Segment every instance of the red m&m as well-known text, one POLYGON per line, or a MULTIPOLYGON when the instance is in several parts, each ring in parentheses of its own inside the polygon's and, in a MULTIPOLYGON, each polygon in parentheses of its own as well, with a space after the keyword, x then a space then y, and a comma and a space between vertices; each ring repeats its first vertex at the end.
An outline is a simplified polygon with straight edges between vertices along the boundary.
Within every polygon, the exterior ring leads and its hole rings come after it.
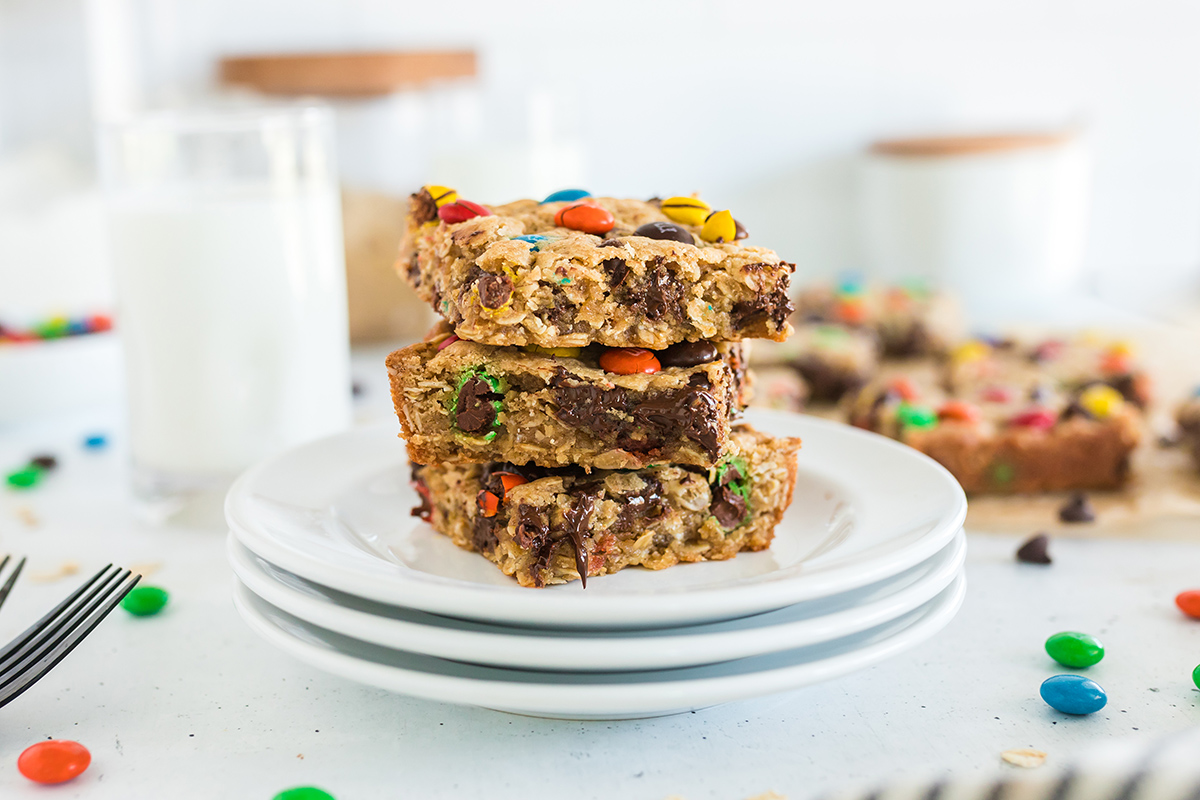
POLYGON ((481 205, 465 200, 460 200, 456 202, 443 205, 438 209, 438 218, 444 222, 452 224, 466 221, 475 217, 491 216, 491 212, 481 205))

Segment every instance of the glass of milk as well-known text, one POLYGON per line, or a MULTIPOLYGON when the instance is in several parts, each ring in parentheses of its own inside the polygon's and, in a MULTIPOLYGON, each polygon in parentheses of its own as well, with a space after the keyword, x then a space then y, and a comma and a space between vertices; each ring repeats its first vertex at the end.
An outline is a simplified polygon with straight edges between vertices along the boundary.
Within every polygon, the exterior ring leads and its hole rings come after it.
POLYGON ((125 353, 134 491, 146 510, 168 514, 196 491, 219 489, 252 463, 288 447, 347 427, 352 419, 344 260, 332 114, 326 107, 305 105, 230 111, 183 111, 145 115, 104 128, 99 139, 117 294, 117 325, 125 353))

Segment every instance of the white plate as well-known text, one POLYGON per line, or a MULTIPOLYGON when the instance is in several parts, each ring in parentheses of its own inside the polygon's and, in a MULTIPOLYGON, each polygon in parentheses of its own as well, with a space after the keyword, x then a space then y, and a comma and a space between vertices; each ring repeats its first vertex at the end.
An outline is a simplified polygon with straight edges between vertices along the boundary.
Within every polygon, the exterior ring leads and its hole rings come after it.
POLYGON ((953 618, 965 594, 965 577, 960 573, 953 583, 929 603, 903 617, 866 632, 832 642, 713 665, 654 671, 589 673, 529 671, 474 665, 380 647, 313 626, 269 604, 238 583, 235 590, 235 604, 249 626, 267 641, 300 660, 325 671, 361 683, 417 697, 531 715, 579 719, 615 719, 654 716, 687 711, 726 702, 798 688, 859 670, 886 660, 930 638, 953 618))
POLYGON ((313 584, 260 559, 230 536, 227 552, 235 573, 243 584, 262 599, 304 621, 375 645, 443 658, 499 666, 570 671, 644 670, 707 664, 782 651, 848 636, 891 621, 928 602, 950 584, 962 567, 966 551, 965 535, 961 533, 937 555, 900 575, 865 588, 735 620, 661 630, 607 632, 522 629, 438 616, 424 612, 376 603, 313 584))
POLYGON ((744 616, 863 587, 905 571, 941 550, 961 528, 967 499, 952 475, 931 459, 895 441, 845 425, 789 413, 752 410, 746 419, 762 431, 804 439, 793 503, 778 527, 771 549, 726 561, 680 565, 660 572, 632 568, 590 581, 585 591, 578 582, 536 590, 522 588, 479 555, 460 549, 408 513, 418 499, 409 486, 407 454, 392 425, 354 430, 303 446, 254 467, 235 482, 226 500, 226 517, 238 540, 264 559, 304 578, 357 596, 445 615, 543 627, 655 627, 744 616))

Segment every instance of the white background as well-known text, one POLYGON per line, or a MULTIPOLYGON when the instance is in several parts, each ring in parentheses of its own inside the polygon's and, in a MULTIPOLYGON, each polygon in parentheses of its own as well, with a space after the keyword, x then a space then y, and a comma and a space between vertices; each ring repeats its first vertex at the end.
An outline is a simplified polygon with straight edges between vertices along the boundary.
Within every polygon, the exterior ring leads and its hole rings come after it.
MULTIPOLYGON (((715 204, 735 208, 760 237, 812 275, 859 266, 856 156, 877 137, 935 132, 1080 127, 1091 146, 1095 166, 1091 224, 1086 254, 1092 285, 1104 296, 1165 295, 1200 284, 1200 6, 1181 0, 1104 1, 1062 0, 846 0, 842 2, 661 2, 621 0, 593 3, 463 0, 451 4, 360 0, 87 0, 20 0, 0 0, 0 143, 11 148, 52 138, 85 155, 90 151, 87 14, 95 31, 116 19, 135 19, 135 34, 118 48, 137 82, 119 101, 158 103, 194 96, 211 89, 216 58, 223 54, 325 49, 475 47, 482 57, 478 99, 484 144, 528 140, 531 98, 551 98, 557 136, 581 138, 589 189, 632 196, 700 190, 715 204)), ((446 117, 429 126, 441 141, 481 147, 461 117, 446 117)), ((412 111, 401 99, 392 101, 395 114, 412 111)))

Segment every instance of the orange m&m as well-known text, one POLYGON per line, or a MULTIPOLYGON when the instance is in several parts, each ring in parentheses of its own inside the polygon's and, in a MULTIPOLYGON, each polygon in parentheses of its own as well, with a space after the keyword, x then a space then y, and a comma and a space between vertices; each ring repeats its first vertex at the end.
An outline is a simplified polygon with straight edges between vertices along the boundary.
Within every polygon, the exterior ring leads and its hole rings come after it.
POLYGON ((614 348, 605 351, 599 358, 600 367, 610 373, 625 375, 629 375, 641 373, 652 374, 659 372, 661 368, 660 362, 652 351, 640 348, 614 348))
POLYGON ((17 761, 18 771, 28 779, 42 784, 56 784, 71 780, 85 771, 90 764, 91 758, 89 751, 80 743, 68 740, 48 740, 33 745, 22 752, 17 761))
POLYGON ((1200 589, 1181 592, 1175 599, 1176 604, 1184 614, 1194 619, 1200 619, 1200 589))
POLYGON ((556 225, 590 234, 601 235, 607 233, 613 229, 615 225, 614 217, 606 208, 590 203, 578 203, 565 206, 557 211, 554 220, 556 225))

